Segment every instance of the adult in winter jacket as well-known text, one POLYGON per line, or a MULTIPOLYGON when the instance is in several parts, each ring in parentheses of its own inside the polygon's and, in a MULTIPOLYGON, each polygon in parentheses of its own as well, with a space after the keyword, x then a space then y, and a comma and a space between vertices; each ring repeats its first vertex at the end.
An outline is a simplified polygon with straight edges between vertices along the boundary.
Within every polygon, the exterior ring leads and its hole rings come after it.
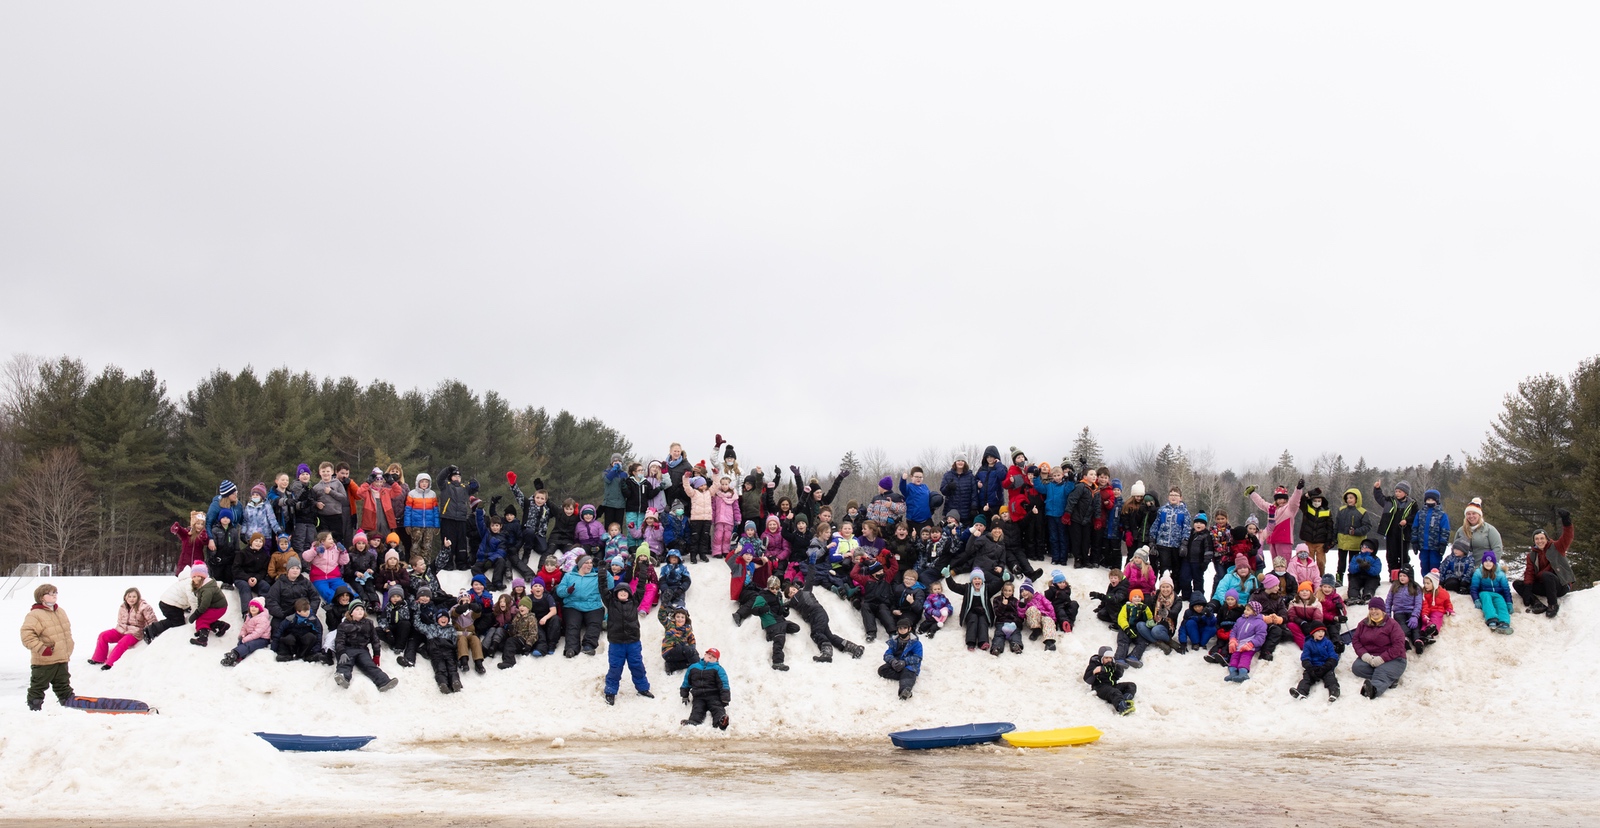
POLYGON ((923 650, 920 640, 913 634, 911 618, 902 618, 898 623, 895 633, 890 639, 883 658, 884 663, 879 667, 878 674, 883 678, 897 682, 899 686, 898 696, 902 701, 912 698, 915 683, 919 675, 923 657, 923 650))
POLYGON ((1397 482, 1392 496, 1384 495, 1381 479, 1375 481, 1372 494, 1375 506, 1383 510, 1378 523, 1378 531, 1384 536, 1387 568, 1391 570, 1402 569, 1408 572, 1413 572, 1410 558, 1412 530, 1418 506, 1411 496, 1411 487, 1408 481, 1397 482))
POLYGON ((27 692, 27 703, 30 710, 41 711, 46 688, 52 689, 61 703, 65 704, 75 697, 70 681, 69 661, 74 649, 70 620, 64 610, 59 606, 57 589, 52 584, 42 584, 34 589, 34 602, 24 619, 20 631, 21 643, 30 653, 30 680, 27 692))
POLYGON ((1441 506, 1441 495, 1436 489, 1429 489, 1423 495, 1423 506, 1416 514, 1412 524, 1411 541, 1413 549, 1418 553, 1420 562, 1419 571, 1424 574, 1440 567, 1444 555, 1451 541, 1451 525, 1448 515, 1441 506))
POLYGON ((1559 599, 1570 591, 1575 582, 1575 575, 1565 553, 1575 537, 1570 512, 1563 509, 1558 512, 1563 529, 1559 537, 1553 543, 1543 529, 1535 531, 1533 545, 1526 556, 1524 573, 1515 586, 1517 592, 1522 598, 1528 612, 1554 617, 1558 614, 1560 607, 1559 599))
POLYGON ((1465 509, 1463 524, 1457 531, 1455 536, 1456 540, 1466 540, 1470 546, 1470 556, 1476 561, 1484 551, 1493 551, 1498 558, 1504 556, 1505 552, 1501 536, 1497 529, 1485 520, 1480 499, 1474 498, 1465 509))
POLYGON ((1320 487, 1309 491, 1300 506, 1301 522, 1298 539, 1308 547, 1311 559, 1315 561, 1319 572, 1327 571, 1326 560, 1326 550, 1335 543, 1335 516, 1320 487))
POLYGON ((584 655, 594 655, 597 651, 602 620, 604 616, 602 590, 612 589, 612 580, 609 573, 595 571, 593 557, 586 555, 580 558, 575 569, 564 576, 560 581, 558 597, 563 607, 563 625, 566 635, 565 657, 575 657, 581 650, 584 655))
POLYGON ((101 665, 103 670, 108 670, 130 649, 143 639, 143 629, 156 622, 155 612, 147 602, 143 600, 138 588, 129 588, 124 594, 118 609, 116 626, 98 635, 94 652, 88 663, 92 665, 101 665))
POLYGON ((1351 557, 1361 549, 1362 543, 1373 531, 1373 520, 1371 514, 1364 509, 1362 503, 1362 495, 1359 489, 1352 487, 1343 492, 1343 505, 1335 516, 1335 535, 1339 558, 1336 581, 1342 586, 1344 579, 1344 573, 1349 571, 1351 557))
POLYGON ((1399 624, 1387 614, 1385 603, 1380 596, 1369 601, 1367 617, 1356 624, 1352 633, 1351 644, 1357 657, 1352 666, 1353 673, 1364 680, 1361 693, 1365 697, 1374 700, 1391 688, 1398 685, 1407 665, 1405 635, 1399 624))
POLYGON ((944 499, 943 509, 946 515, 953 513, 959 514, 961 520, 969 521, 978 511, 979 494, 977 474, 970 468, 966 454, 956 453, 950 469, 943 474, 938 490, 944 499))

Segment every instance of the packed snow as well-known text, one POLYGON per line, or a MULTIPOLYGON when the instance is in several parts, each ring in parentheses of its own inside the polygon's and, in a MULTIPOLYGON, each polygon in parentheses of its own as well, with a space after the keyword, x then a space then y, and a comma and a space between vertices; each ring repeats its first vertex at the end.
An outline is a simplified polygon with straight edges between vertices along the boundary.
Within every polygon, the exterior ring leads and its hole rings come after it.
MULTIPOLYGON (((1384 744, 1448 727, 1451 744, 1585 750, 1600 744, 1595 697, 1600 661, 1580 654, 1575 642, 1593 642, 1600 631, 1600 601, 1592 590, 1571 595, 1557 620, 1519 614, 1511 637, 1491 634, 1465 597, 1435 647, 1411 661, 1402 686, 1374 702, 1359 696, 1348 650, 1339 664, 1344 697, 1330 706, 1320 689, 1299 702, 1287 694, 1300 675, 1297 649, 1287 640, 1273 663, 1258 662, 1251 681, 1239 686, 1223 682, 1225 671, 1194 654, 1164 656, 1152 648, 1127 678, 1139 684, 1137 714, 1119 718, 1080 681, 1086 658, 1115 635, 1094 619, 1088 593, 1105 587, 1105 570, 1065 570, 1081 605, 1080 624, 1052 653, 1032 642, 1022 655, 968 653, 955 625, 925 643, 924 669, 912 700, 900 701, 894 684, 875 675, 885 646, 881 637, 859 661, 839 652, 831 665, 812 662, 817 650, 804 632, 788 639, 789 673, 774 672, 758 621, 734 627, 723 564, 692 564, 695 584, 687 596, 700 649, 719 647, 732 687, 729 731, 679 726, 686 713, 676 694, 682 675, 664 676, 659 656, 660 628, 652 616, 642 626, 654 700, 637 697, 625 675, 615 708, 606 706, 600 693, 607 657, 520 659, 514 669, 463 674, 464 692, 441 696, 425 664, 401 669, 386 649, 382 667, 402 683, 384 695, 358 673, 349 689, 336 688, 330 666, 275 662, 270 651, 258 652, 231 670, 218 662, 237 639, 238 626, 206 648, 192 646, 182 628, 132 650, 109 672, 86 664, 97 633, 112 626, 122 591, 136 585, 153 605, 171 578, 52 578, 74 630, 73 687, 79 694, 142 699, 160 710, 159 716, 101 715, 62 709, 48 696, 43 714, 24 708, 29 654, 18 644, 0 650, 0 730, 0 815, 156 812, 174 802, 182 785, 245 775, 252 784, 228 787, 227 803, 244 807, 269 804, 307 782, 304 756, 280 753, 253 735, 253 731, 378 736, 363 752, 396 755, 441 750, 454 743, 528 746, 546 751, 555 739, 575 746, 600 740, 690 740, 697 751, 720 741, 881 742, 887 731, 979 721, 1009 720, 1023 730, 1092 724, 1105 732, 1101 747, 1284 741, 1384 744)), ((839 635, 862 643, 861 619, 843 600, 819 593, 839 635)), ((0 613, 19 626, 36 581, 0 603, 0 613)), ((447 589, 465 585, 462 573, 443 573, 447 589)))

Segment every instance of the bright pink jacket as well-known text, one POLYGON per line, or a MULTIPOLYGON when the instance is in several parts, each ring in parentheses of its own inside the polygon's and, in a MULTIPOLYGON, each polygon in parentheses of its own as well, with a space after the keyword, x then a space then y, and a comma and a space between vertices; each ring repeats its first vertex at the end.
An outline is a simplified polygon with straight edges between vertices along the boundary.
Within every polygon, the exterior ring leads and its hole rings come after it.
POLYGON ((1293 595, 1297 592, 1299 583, 1308 582, 1312 583, 1314 595, 1320 585, 1321 579, 1321 574, 1314 559, 1308 559, 1302 563, 1298 556, 1290 559, 1287 566, 1288 573, 1294 582, 1286 594, 1293 595))
POLYGON ((1297 488, 1289 494, 1289 499, 1283 509, 1279 510, 1271 503, 1264 499, 1256 492, 1250 493, 1250 498, 1256 507, 1268 513, 1269 517, 1269 524, 1262 533, 1264 543, 1281 544, 1293 544, 1292 532, 1294 519, 1304 490, 1297 488))
POLYGON ((1139 589, 1147 596, 1153 596, 1156 585, 1156 576, 1153 568, 1141 572, 1134 562, 1130 562, 1124 570, 1123 574, 1128 583, 1129 590, 1139 589))
POLYGON ((240 644, 253 640, 269 638, 271 630, 271 616, 264 611, 247 618, 244 622, 240 635, 240 644))
POLYGON ((317 545, 302 554, 302 559, 309 567, 310 579, 314 582, 333 579, 341 577, 341 567, 349 563, 349 555, 343 546, 337 544, 334 552, 326 552, 322 546, 317 545))
POLYGON ((734 491, 724 492, 716 491, 711 498, 712 516, 713 521, 718 524, 735 525, 740 522, 740 512, 738 502, 738 493, 734 491))

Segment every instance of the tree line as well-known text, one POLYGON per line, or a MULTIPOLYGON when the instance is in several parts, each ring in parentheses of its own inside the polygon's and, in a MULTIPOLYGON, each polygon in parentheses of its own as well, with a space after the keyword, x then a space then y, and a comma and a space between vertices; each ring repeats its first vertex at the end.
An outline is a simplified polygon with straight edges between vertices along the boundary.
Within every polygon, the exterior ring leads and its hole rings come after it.
POLYGON ((163 571, 172 556, 167 526, 210 501, 222 479, 233 480, 243 491, 301 463, 347 462, 359 480, 369 468, 400 462, 410 485, 419 471, 436 475, 447 463, 484 482, 511 469, 528 480, 541 476, 564 495, 592 499, 601 495, 601 472, 612 453, 630 454, 632 446, 622 435, 599 420, 527 405, 519 409, 493 389, 479 394, 458 381, 446 380, 430 391, 400 391, 388 382, 323 378, 278 367, 261 376, 251 367, 235 373, 217 369, 176 400, 152 370, 131 374, 114 365, 92 374, 82 361, 64 356, 51 361, 24 355, 12 357, 0 378, 0 533, 9 540, 0 550, 0 574, 23 562, 51 563, 62 574, 128 574, 163 571))

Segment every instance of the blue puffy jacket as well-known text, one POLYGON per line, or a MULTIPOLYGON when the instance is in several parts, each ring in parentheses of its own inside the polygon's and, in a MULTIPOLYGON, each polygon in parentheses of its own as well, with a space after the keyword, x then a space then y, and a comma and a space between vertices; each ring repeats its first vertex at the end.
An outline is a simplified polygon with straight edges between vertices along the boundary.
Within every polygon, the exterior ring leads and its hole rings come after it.
MULTIPOLYGON (((983 457, 974 473, 976 477, 976 482, 982 486, 978 488, 973 512, 980 512, 985 506, 989 507, 991 514, 998 513, 998 509, 1005 501, 1004 479, 1007 473, 1007 465, 1000 461, 1000 456, 996 447, 991 445, 986 448, 983 457), (998 462, 991 468, 984 465, 991 456, 998 462)), ((970 516, 963 514, 963 519, 970 519, 970 516)))
POLYGON ((883 659, 886 664, 896 660, 904 661, 905 665, 905 670, 913 674, 920 674, 920 668, 923 652, 922 644, 916 636, 909 636, 902 645, 898 637, 891 637, 883 659))
POLYGON ((1382 571, 1382 564, 1371 550, 1364 548, 1351 559, 1349 573, 1381 577, 1382 571))
POLYGON ((1413 548, 1426 552, 1440 552, 1450 545, 1451 533, 1451 525, 1448 515, 1441 507, 1434 506, 1421 509, 1414 518, 1411 537, 1413 548))
POLYGON ((1471 584, 1471 594, 1474 605, 1480 607, 1480 593, 1485 591, 1498 593, 1503 597, 1509 607, 1512 603, 1511 592, 1507 578, 1497 566, 1493 578, 1485 578, 1481 567, 1473 572, 1471 584))
POLYGON ((608 590, 611 586, 610 574, 597 571, 592 571, 586 575, 574 570, 563 576, 558 586, 563 607, 586 612, 601 609, 602 605, 601 588, 601 575, 605 576, 604 588, 608 590))
POLYGON ((685 593, 691 584, 691 577, 689 569, 682 563, 675 564, 667 563, 660 568, 658 575, 659 588, 664 591, 673 590, 685 593))
POLYGON ((1034 477, 1034 487, 1043 495, 1045 504, 1044 509, 1046 516, 1054 518, 1058 518, 1065 514, 1067 497, 1076 484, 1068 479, 1058 483, 1038 477, 1034 477))
POLYGON ((507 551, 507 541, 500 535, 490 533, 487 528, 482 507, 474 510, 474 517, 481 539, 476 558, 476 563, 495 562, 504 558, 507 551))
POLYGON ((1331 639, 1325 635, 1323 639, 1319 641, 1313 638, 1307 638, 1302 653, 1301 661, 1307 666, 1320 668, 1336 664, 1339 659, 1339 653, 1331 639))
POLYGON ((977 475, 970 466, 965 473, 959 475, 952 469, 943 475, 939 489, 944 498, 944 514, 957 513, 963 521, 970 520, 976 512, 977 502, 977 475))
POLYGON ((904 500, 906 521, 924 523, 931 521, 932 513, 929 501, 930 489, 924 484, 915 484, 906 479, 902 479, 899 484, 899 489, 904 500))
POLYGON ((1166 504, 1160 507, 1150 529, 1150 535, 1155 545, 1172 548, 1181 548, 1185 546, 1192 531, 1192 526, 1185 502, 1176 505, 1166 504))
POLYGON ((1475 565, 1471 555, 1456 555, 1453 551, 1445 556, 1440 565, 1441 579, 1446 580, 1453 578, 1468 582, 1473 576, 1475 565))
POLYGON ((661 517, 663 532, 663 544, 669 546, 687 538, 687 518, 673 513, 669 513, 661 517))

